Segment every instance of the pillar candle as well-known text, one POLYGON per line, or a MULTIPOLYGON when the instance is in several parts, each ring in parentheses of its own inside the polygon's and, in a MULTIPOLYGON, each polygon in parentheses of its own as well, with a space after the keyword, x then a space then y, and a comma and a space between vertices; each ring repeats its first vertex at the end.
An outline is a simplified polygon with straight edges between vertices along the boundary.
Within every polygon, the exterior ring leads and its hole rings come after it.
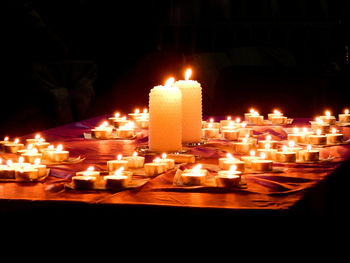
POLYGON ((179 88, 172 86, 175 78, 169 78, 164 86, 156 86, 150 91, 149 98, 149 150, 156 152, 175 152, 182 149, 182 95, 179 88))
POLYGON ((175 82, 174 86, 179 88, 182 94, 182 143, 193 143, 201 141, 201 133, 202 111, 202 89, 200 83, 194 80, 189 80, 192 73, 192 69, 188 69, 185 73, 185 80, 180 80, 175 82))

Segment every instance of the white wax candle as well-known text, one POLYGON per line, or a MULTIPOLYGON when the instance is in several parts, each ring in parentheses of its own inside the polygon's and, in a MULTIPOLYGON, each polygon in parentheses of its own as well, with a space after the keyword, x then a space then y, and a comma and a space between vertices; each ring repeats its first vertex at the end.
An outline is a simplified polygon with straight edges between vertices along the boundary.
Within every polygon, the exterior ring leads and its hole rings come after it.
POLYGON ((165 86, 157 86, 152 89, 149 95, 149 150, 156 152, 175 152, 182 149, 182 95, 180 89, 171 85, 174 80, 172 77, 172 80, 168 80, 165 86))
POLYGON ((175 82, 174 86, 178 87, 182 94, 182 142, 187 143, 201 142, 201 133, 202 111, 202 89, 200 83, 194 80, 189 79, 193 70, 188 69, 185 74, 185 80, 180 80, 175 82))

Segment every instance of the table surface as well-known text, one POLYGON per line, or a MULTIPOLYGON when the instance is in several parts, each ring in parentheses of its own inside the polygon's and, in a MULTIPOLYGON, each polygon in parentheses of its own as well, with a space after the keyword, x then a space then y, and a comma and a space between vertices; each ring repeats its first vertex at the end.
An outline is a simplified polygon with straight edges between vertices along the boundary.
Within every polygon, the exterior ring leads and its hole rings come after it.
MULTIPOLYGON (((40 133, 48 141, 55 145, 62 143, 65 149, 69 150, 72 157, 82 156, 86 158, 83 162, 76 164, 50 166, 51 174, 44 182, 36 183, 18 183, 12 182, 0 183, 0 200, 60 202, 79 202, 93 204, 136 205, 145 205, 175 207, 191 207, 229 209, 238 209, 269 210, 288 209, 303 197, 307 191, 328 176, 332 176, 333 171, 344 161, 350 157, 350 145, 343 145, 321 148, 320 153, 322 158, 334 157, 333 162, 314 164, 278 164, 277 166, 288 169, 282 173, 246 174, 247 188, 228 191, 223 189, 180 189, 173 186, 174 170, 150 179, 143 187, 118 192, 100 191, 82 191, 66 189, 64 186, 77 171, 85 170, 88 166, 93 165, 99 170, 106 170, 106 162, 115 158, 116 154, 131 155, 138 146, 147 145, 147 131, 143 130, 143 135, 133 140, 85 140, 82 133, 87 132, 109 116, 101 116, 43 131, 40 133)), ((189 148, 192 153, 201 156, 200 163, 217 163, 217 158, 223 157, 230 146, 229 142, 213 141, 206 145, 189 148)), ((272 139, 285 140, 287 135, 283 128, 279 126, 262 126, 254 128, 254 134, 262 139, 268 133, 272 135, 272 139)), ((346 140, 350 138, 350 127, 340 127, 346 140)), ((301 126, 309 123, 307 119, 295 119, 293 125, 301 126)), ((21 138, 23 139, 35 137, 33 133, 21 138)), ((10 158, 15 156, 2 154, 2 158, 10 158)))

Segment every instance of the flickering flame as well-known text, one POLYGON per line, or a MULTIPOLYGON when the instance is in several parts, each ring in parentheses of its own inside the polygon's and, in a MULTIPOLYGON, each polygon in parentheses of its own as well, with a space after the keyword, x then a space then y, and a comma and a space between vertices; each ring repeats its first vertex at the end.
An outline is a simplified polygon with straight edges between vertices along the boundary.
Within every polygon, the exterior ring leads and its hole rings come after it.
POLYGON ((7 135, 4 139, 4 141, 9 141, 9 137, 7 135))
POLYGON ((254 150, 250 150, 250 156, 252 156, 252 157, 256 155, 256 152, 254 150))
POLYGON ((269 150, 271 146, 270 143, 266 143, 265 146, 264 146, 266 150, 269 150))
POLYGON ((308 132, 308 129, 305 127, 303 127, 302 130, 305 134, 306 133, 308 132))
POLYGON ((259 116, 259 112, 255 111, 250 114, 253 116, 259 116))
POLYGON ((53 150, 54 149, 54 145, 50 145, 49 144, 48 149, 53 150))
POLYGON ((123 120, 121 121, 124 121, 128 118, 125 116, 124 115, 121 119, 123 120))
POLYGON ((306 147, 307 151, 310 151, 312 147, 311 145, 307 145, 307 149, 306 147))
POLYGON ((38 139, 36 140, 40 139, 41 135, 40 137, 40 134, 36 134, 35 137, 35 139, 38 139))
POLYGON ((94 171, 94 166, 89 166, 86 171, 89 172, 94 171))
POLYGON ((160 159, 161 158, 157 157, 152 161, 155 163, 160 163, 160 159))
POLYGON ((214 118, 210 118, 209 122, 210 120, 210 123, 213 123, 214 122, 214 118))
POLYGON ((138 108, 134 110, 134 114, 139 114, 140 112, 140 110, 138 108))
POLYGON ((185 80, 189 80, 192 74, 192 72, 191 68, 188 68, 185 73, 185 80))
POLYGON ((250 110, 251 115, 252 114, 256 111, 252 108, 250 110))
POLYGON ((288 144, 289 147, 292 148, 296 145, 295 144, 294 140, 290 140, 288 144))
POLYGON ((143 113, 146 114, 148 113, 148 109, 146 108, 144 108, 143 113))
POLYGON ((164 86, 166 87, 170 87, 174 84, 175 80, 173 77, 171 77, 167 79, 164 86))
POLYGON ((235 121, 237 122, 235 123, 240 123, 241 122, 241 118, 239 117, 237 117, 235 121))
POLYGON ((282 146, 282 151, 285 152, 287 151, 288 147, 285 145, 282 146))
POLYGON ((227 153, 226 156, 227 159, 232 160, 234 159, 231 153, 227 153))
POLYGON ((62 151, 63 149, 63 148, 62 144, 60 144, 56 147, 56 151, 62 151))
POLYGON ((248 125, 247 124, 246 122, 242 122, 241 127, 244 128, 248 125))
POLYGON ((108 122, 106 121, 105 121, 98 127, 100 128, 104 128, 108 126, 108 122))
POLYGON ((119 176, 122 175, 123 170, 124 172, 124 167, 121 167, 115 171, 114 174, 115 176, 119 176))
POLYGON ((208 127, 210 130, 213 126, 213 124, 211 123, 210 124, 209 122, 208 127))
POLYGON ((117 157, 118 162, 119 161, 122 160, 122 154, 118 154, 117 157))
POLYGON ((237 166, 235 165, 231 165, 229 169, 229 172, 232 173, 233 173, 237 170, 237 166))
POLYGON ((319 123, 323 123, 323 120, 321 118, 317 117, 316 118, 316 122, 319 123))
POLYGON ((243 138, 242 141, 242 143, 246 144, 247 142, 248 144, 248 138, 243 138))
POLYGON ((319 129, 317 129, 316 133, 317 135, 321 135, 321 130, 319 129))
POLYGON ((15 144, 18 144, 19 143, 19 139, 17 137, 14 141, 15 144))
POLYGON ((327 111, 326 109, 325 114, 327 117, 331 116, 331 113, 328 109, 327 111))
POLYGON ((192 171, 192 174, 200 176, 198 175, 200 175, 200 171, 202 167, 202 166, 203 165, 199 164, 193 167, 191 173, 192 171))
POLYGON ((262 153, 261 151, 260 156, 262 159, 266 159, 266 155, 263 151, 262 153))
POLYGON ((12 166, 13 162, 12 160, 7 160, 6 165, 8 166, 12 166))
POLYGON ((162 159, 166 159, 167 155, 166 153, 162 153, 162 159))
POLYGON ((137 157, 138 155, 139 154, 135 151, 133 154, 133 157, 137 157))
POLYGON ((227 120, 231 120, 232 119, 231 116, 227 116, 227 120))
POLYGON ((120 113, 118 112, 117 111, 114 115, 115 118, 119 118, 120 117, 120 113))
POLYGON ((345 109, 344 112, 345 114, 349 114, 349 109, 345 109))
POLYGON ((294 127, 293 129, 293 133, 296 134, 300 133, 299 132, 299 128, 298 127, 294 127))
POLYGON ((267 135, 266 138, 267 141, 271 141, 272 138, 271 135, 267 135))
POLYGON ((336 134, 337 130, 334 128, 332 128, 332 134, 336 134))
POLYGON ((38 141, 40 143, 42 143, 46 140, 43 138, 39 138, 38 141))
POLYGON ((40 158, 36 158, 34 161, 34 165, 40 165, 41 161, 41 159, 40 158))
POLYGON ((27 149, 28 150, 34 149, 33 148, 33 144, 28 144, 27 149))
POLYGON ((275 114, 279 116, 283 115, 282 114, 279 110, 276 109, 272 112, 275 114))
POLYGON ((24 163, 24 158, 22 155, 20 158, 19 156, 18 163, 22 163, 20 164, 24 163))

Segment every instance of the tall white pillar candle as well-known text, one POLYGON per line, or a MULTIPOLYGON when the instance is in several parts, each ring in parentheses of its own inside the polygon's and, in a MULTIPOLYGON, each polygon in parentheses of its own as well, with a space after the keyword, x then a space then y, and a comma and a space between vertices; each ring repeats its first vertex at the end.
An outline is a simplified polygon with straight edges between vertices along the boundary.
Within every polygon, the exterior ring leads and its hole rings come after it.
POLYGON ((156 152, 173 152, 181 150, 182 146, 182 95, 179 88, 173 86, 174 78, 169 78, 164 86, 157 86, 151 89, 149 96, 149 150, 156 152))

